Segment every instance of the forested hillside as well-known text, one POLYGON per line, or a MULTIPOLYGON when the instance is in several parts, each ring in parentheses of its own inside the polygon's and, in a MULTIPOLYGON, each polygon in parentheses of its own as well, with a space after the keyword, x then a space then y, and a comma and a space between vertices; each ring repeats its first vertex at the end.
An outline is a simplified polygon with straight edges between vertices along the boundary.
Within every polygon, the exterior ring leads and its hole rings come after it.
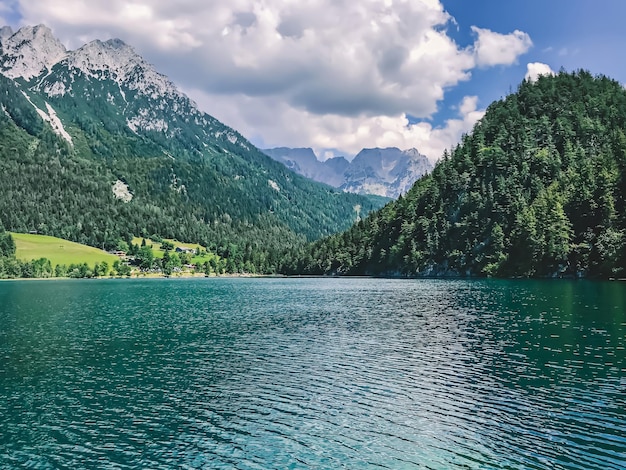
POLYGON ((278 250, 335 233, 350 226, 360 216, 381 205, 379 200, 342 192, 301 177, 263 154, 241 135, 200 110, 168 80, 121 41, 92 42, 75 51, 66 51, 45 26, 23 28, 0 44, 3 68, 0 77, 0 208, 0 221, 8 231, 25 232, 34 231, 108 249, 136 237, 156 236, 203 244, 241 267, 247 262, 263 272, 276 270, 278 250), (55 62, 43 52, 52 48, 61 52, 55 62))
POLYGON ((541 77, 535 82, 523 81, 517 92, 489 106, 485 116, 451 153, 446 152, 432 173, 418 181, 406 195, 363 220, 345 232, 312 244, 285 260, 283 271, 291 273, 432 276, 512 276, 551 277, 558 276, 609 277, 626 275, 626 90, 618 82, 581 71, 541 77))

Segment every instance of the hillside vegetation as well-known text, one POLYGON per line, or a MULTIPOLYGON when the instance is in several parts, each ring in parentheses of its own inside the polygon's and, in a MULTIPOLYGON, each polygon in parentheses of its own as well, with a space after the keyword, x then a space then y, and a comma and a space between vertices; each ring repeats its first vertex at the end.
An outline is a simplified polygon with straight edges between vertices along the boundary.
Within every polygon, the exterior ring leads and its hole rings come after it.
POLYGON ((57 265, 66 265, 86 263, 91 266, 97 263, 106 262, 110 266, 120 258, 97 248, 83 245, 55 237, 33 234, 11 233, 16 249, 15 254, 16 258, 22 261, 30 261, 37 260, 41 258, 47 258, 53 267, 57 265))
POLYGON ((258 150, 240 134, 205 113, 127 45, 118 40, 96 41, 62 55, 58 62, 42 68, 37 76, 21 76, 12 67, 34 54, 31 66, 49 61, 46 52, 52 46, 65 50, 47 27, 39 25, 2 40, 12 47, 0 48, 0 57, 7 68, 0 77, 0 173, 3 179, 0 188, 0 223, 8 230, 27 233, 33 231, 107 249, 116 249, 122 242, 130 245, 134 237, 169 238, 199 243, 223 258, 233 258, 233 269, 242 270, 246 263, 261 271, 277 270, 279 251, 348 228, 361 215, 382 206, 381 200, 342 192, 299 176, 258 150))
POLYGON ((116 247, 120 240, 129 242, 133 236, 157 236, 197 242, 225 254, 231 244, 241 251, 262 251, 324 236, 350 225, 356 218, 354 206, 361 205, 363 213, 371 210, 374 204, 362 196, 343 194, 296 175, 256 150, 249 151, 259 162, 250 161, 238 155, 216 150, 209 156, 189 156, 181 149, 176 160, 166 156, 148 140, 133 136, 114 136, 92 124, 98 135, 87 136, 81 128, 70 128, 76 144, 72 147, 56 135, 40 118, 12 81, 0 76, 0 102, 9 114, 0 113, 0 172, 4 178, 0 187, 1 221, 6 228, 18 232, 28 232, 32 230, 94 246, 116 247), (129 187, 134 199, 127 203, 115 198, 112 188, 116 180, 123 180, 129 187), (271 177, 282 190, 276 191, 267 184, 271 177))
MULTIPOLYGON (((149 275, 153 276, 188 275, 206 275, 238 272, 232 259, 223 259, 198 244, 184 244, 178 241, 161 239, 157 241, 138 238, 133 239, 131 244, 121 243, 123 250, 116 254, 112 254, 97 248, 46 235, 5 232, 0 224, 0 279, 65 277, 84 278, 111 276, 149 275)), ((254 272, 254 267, 247 264, 248 272, 254 272)))
POLYGON ((405 197, 389 204, 344 232, 309 245, 285 258, 283 271, 288 273, 397 275, 410 276, 548 276, 609 277, 626 275, 626 135, 626 91, 618 82, 581 71, 541 77, 535 82, 523 81, 516 93, 490 105, 484 117, 456 148, 445 154, 432 173, 418 181, 405 197))

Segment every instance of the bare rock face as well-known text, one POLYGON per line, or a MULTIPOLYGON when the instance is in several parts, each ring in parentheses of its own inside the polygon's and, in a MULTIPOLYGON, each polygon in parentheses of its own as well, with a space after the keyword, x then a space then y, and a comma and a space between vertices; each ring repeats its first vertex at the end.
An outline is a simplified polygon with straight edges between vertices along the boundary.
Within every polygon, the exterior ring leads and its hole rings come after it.
POLYGON ((338 188, 344 183, 343 173, 350 164, 345 158, 341 157, 330 159, 324 162, 319 161, 311 148, 293 148, 282 147, 278 148, 262 150, 268 155, 274 159, 284 164, 293 171, 306 177, 338 188))
POLYGON ((323 162, 318 160, 311 148, 291 148, 282 147, 263 150, 272 158, 283 163, 292 170, 307 177, 347 191, 362 194, 373 194, 391 198, 395 198, 407 192, 418 179, 432 170, 433 166, 426 156, 419 153, 416 149, 402 150, 393 147, 389 148, 362 149, 351 162, 342 157, 329 159, 323 162))
POLYGON ((29 26, 21 28, 15 33, 8 27, 3 27, 0 31, 0 72, 11 79, 22 78, 27 81, 39 76, 43 71, 51 69, 53 65, 61 60, 66 56, 67 52, 62 43, 54 37, 50 29, 42 24, 34 27, 29 26))

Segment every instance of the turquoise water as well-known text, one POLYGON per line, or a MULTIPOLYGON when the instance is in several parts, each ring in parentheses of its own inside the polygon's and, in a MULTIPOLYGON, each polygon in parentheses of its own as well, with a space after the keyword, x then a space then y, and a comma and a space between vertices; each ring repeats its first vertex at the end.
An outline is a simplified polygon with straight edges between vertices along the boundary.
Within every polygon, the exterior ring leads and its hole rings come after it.
POLYGON ((451 281, 351 279, 200 279, 190 280, 12 281, 0 283, 0 468, 164 468, 251 469, 342 468, 438 469, 457 468, 555 469, 626 469, 626 284, 555 281, 451 281))

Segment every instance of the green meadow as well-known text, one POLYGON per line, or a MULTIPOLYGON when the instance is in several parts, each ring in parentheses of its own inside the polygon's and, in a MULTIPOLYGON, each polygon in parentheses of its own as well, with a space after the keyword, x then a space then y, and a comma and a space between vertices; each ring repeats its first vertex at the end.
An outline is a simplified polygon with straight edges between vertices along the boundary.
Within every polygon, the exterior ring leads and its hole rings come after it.
POLYGON ((100 263, 105 261, 111 266, 119 258, 102 250, 51 236, 32 234, 15 233, 11 233, 16 245, 16 257, 24 261, 29 261, 41 258, 46 258, 50 260, 52 266, 65 264, 66 265, 87 263, 91 268, 96 262, 100 263))
MULTIPOLYGON (((180 247, 189 248, 195 250, 199 250, 201 254, 199 255, 194 254, 191 258, 191 264, 201 264, 213 258, 220 259, 217 255, 207 252, 203 246, 193 243, 185 243, 170 239, 164 239, 164 240, 173 244, 175 249, 180 247)), ((161 243, 155 241, 145 237, 146 245, 151 247, 155 258, 163 259, 164 251, 161 247, 161 243)), ((140 237, 134 237, 131 243, 141 246, 142 242, 144 239, 140 237)))

